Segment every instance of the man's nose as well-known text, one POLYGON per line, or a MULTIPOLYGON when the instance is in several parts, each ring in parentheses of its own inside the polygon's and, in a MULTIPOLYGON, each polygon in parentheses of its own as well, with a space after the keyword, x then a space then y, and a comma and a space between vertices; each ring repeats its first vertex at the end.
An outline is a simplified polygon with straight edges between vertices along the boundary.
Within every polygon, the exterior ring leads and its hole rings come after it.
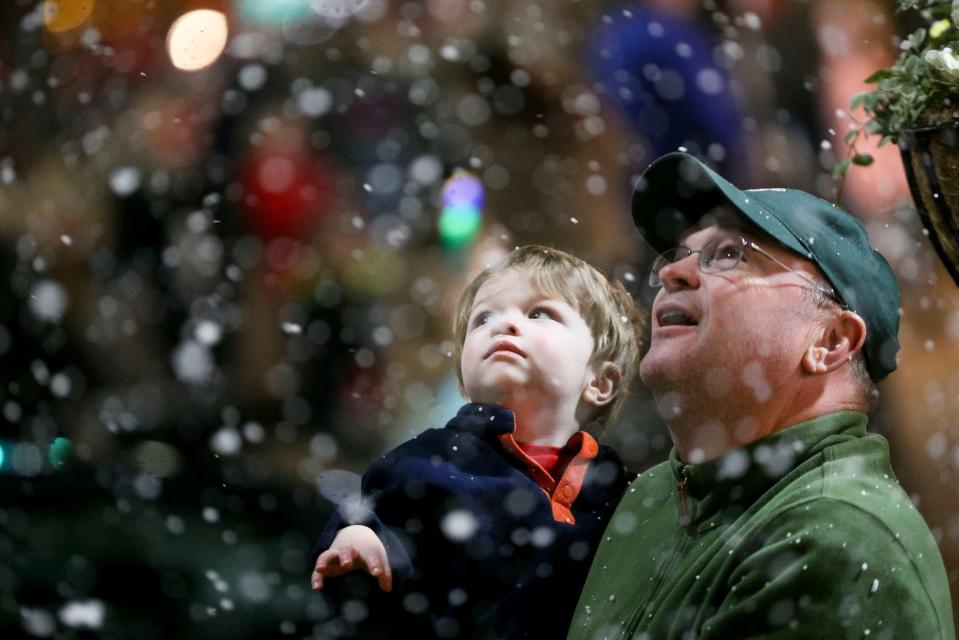
POLYGON ((672 292, 685 289, 698 288, 700 280, 699 253, 694 253, 683 258, 667 264, 660 269, 659 276, 664 289, 668 292, 672 292))

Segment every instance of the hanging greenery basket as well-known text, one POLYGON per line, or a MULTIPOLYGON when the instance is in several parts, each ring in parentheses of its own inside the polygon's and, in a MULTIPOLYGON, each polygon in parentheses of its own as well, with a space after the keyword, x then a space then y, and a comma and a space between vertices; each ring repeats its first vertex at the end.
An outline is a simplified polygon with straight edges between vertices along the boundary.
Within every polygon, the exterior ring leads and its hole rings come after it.
POLYGON ((901 136, 899 144, 911 192, 919 215, 934 247, 955 282, 959 286, 959 122, 951 121, 907 130, 901 136))
POLYGON ((856 124, 844 137, 850 146, 850 155, 835 165, 834 176, 843 177, 853 164, 867 166, 872 163, 872 156, 858 151, 856 145, 864 136, 881 135, 879 146, 891 142, 899 144, 913 200, 933 245, 955 282, 959 286, 959 90, 959 0, 897 0, 898 11, 917 11, 929 26, 917 28, 901 42, 899 58, 892 66, 877 70, 865 82, 876 85, 872 90, 858 94, 850 100, 851 113, 861 107, 867 118, 864 122, 852 117, 856 124))

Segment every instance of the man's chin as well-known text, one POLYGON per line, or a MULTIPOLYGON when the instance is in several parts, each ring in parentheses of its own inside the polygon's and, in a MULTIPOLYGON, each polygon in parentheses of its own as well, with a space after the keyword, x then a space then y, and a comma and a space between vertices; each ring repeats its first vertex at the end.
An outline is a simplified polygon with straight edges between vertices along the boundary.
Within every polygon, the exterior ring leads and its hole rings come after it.
POLYGON ((673 387, 682 380, 681 374, 683 370, 689 371, 689 362, 680 362, 677 357, 651 351, 640 362, 639 375, 644 384, 654 393, 661 390, 667 390, 673 387))
POLYGON ((639 374, 644 383, 649 384, 649 381, 656 377, 664 365, 662 354, 657 350, 654 344, 647 353, 643 357, 640 362, 639 369, 639 374))

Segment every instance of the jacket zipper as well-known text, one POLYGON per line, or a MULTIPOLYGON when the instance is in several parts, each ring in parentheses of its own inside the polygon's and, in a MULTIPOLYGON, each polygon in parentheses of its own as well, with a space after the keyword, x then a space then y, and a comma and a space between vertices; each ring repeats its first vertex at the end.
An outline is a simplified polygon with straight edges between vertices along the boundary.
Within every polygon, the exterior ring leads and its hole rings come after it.
POLYGON ((632 638, 641 623, 649 605, 658 594, 659 590, 674 567, 678 563, 687 544, 693 538, 688 528, 693 520, 695 509, 690 503, 688 491, 688 475, 684 466, 680 471, 681 479, 678 484, 679 510, 678 523, 682 528, 681 537, 670 551, 671 557, 669 562, 659 573, 650 591, 650 595, 634 613, 624 628, 623 638, 632 638))
POLYGON ((693 510, 690 503, 687 484, 688 480, 687 472, 684 466, 680 471, 682 477, 678 485, 679 511, 678 524, 683 527, 687 527, 692 523, 694 515, 693 510))

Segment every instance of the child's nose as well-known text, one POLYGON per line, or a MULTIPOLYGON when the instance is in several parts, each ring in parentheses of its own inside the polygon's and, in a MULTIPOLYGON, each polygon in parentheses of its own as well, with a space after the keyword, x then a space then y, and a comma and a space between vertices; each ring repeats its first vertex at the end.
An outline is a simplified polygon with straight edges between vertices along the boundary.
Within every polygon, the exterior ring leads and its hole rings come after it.
POLYGON ((522 315, 514 312, 505 312, 497 315, 493 328, 493 333, 497 335, 500 334, 519 335, 520 329, 519 319, 522 315))

